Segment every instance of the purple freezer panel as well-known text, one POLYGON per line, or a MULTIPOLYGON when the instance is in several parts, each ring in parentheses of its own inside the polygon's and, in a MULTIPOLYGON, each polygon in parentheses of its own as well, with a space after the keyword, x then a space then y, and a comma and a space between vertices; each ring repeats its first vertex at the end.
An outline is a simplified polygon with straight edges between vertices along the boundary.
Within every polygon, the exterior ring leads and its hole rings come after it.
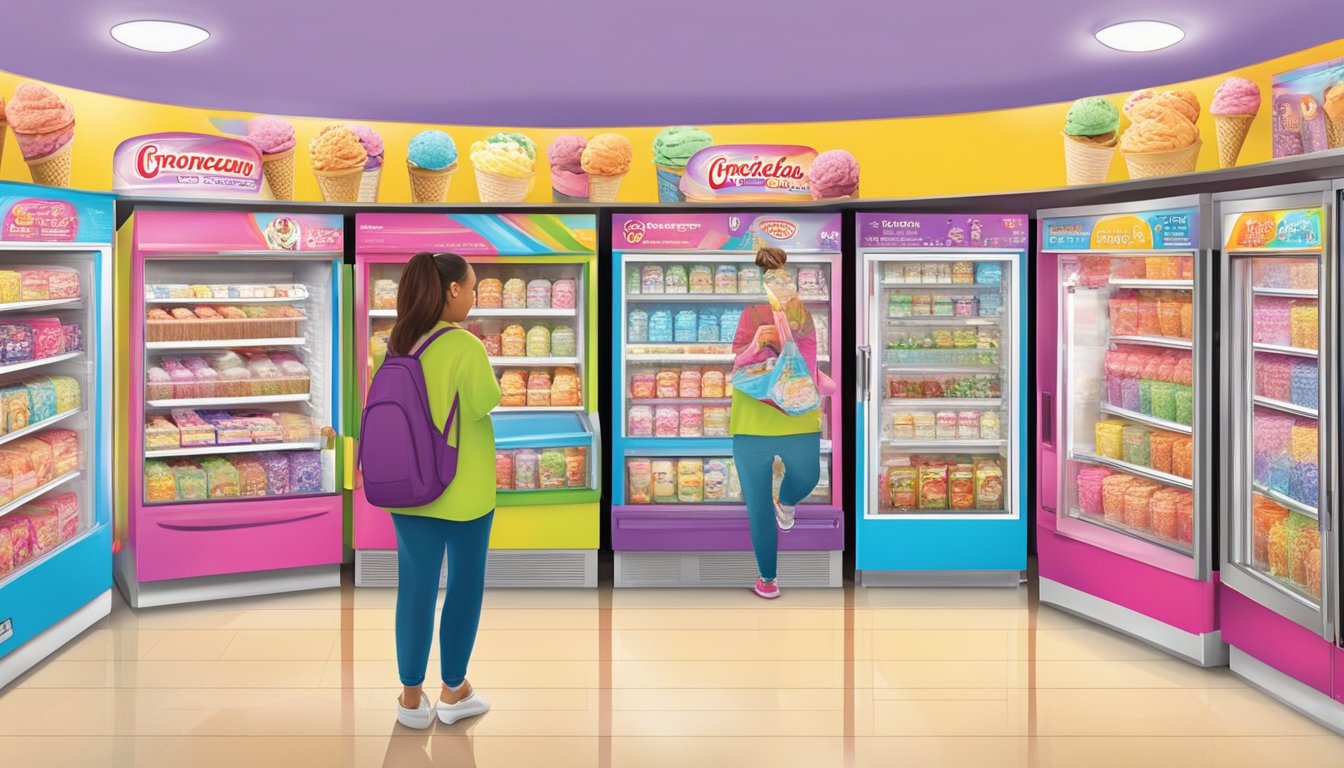
MULTIPOLYGON (((750 551, 752 547, 746 512, 742 507, 708 508, 703 505, 677 506, 676 505, 613 506, 612 545, 618 551, 750 551)), ((844 512, 838 508, 806 505, 798 507, 795 528, 779 538, 780 549, 792 551, 819 551, 844 549, 844 512)))

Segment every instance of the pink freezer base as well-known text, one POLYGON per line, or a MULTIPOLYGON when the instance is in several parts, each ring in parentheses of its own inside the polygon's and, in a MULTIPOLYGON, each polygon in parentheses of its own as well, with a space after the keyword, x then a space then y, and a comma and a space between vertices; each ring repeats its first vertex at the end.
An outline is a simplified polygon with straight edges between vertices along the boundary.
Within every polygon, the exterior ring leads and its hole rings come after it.
POLYGON ((1288 619, 1223 585, 1220 594, 1223 638, 1227 643, 1292 678, 1344 703, 1344 652, 1314 632, 1288 619))
MULTIPOLYGON (((1199 581, 1125 557, 1057 533, 1051 526, 1038 525, 1037 547, 1040 577, 1054 581, 1139 613, 1191 634, 1204 635, 1219 630, 1217 577, 1208 582, 1199 581)), ((1038 510, 1043 516, 1053 514, 1038 510)))
POLYGON ((353 542, 355 550, 393 550, 397 548, 395 531, 391 516, 387 510, 375 506, 368 502, 361 488, 357 488, 352 492, 353 522, 353 542))

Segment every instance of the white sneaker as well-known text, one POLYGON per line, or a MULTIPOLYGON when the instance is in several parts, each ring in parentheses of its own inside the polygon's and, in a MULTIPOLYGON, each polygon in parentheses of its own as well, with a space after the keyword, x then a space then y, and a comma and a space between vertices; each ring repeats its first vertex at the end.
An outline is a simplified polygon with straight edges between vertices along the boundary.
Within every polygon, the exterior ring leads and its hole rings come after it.
POLYGON ((485 714, 490 708, 490 702, 473 690, 467 697, 453 704, 448 704, 440 700, 435 707, 438 719, 445 725, 451 725, 461 720, 485 714))
POLYGON ((791 507, 781 504, 777 499, 774 501, 776 513, 777 524, 780 530, 786 532, 791 530, 795 524, 795 507, 791 507))
POLYGON ((399 696, 397 711, 397 719, 399 723, 408 728, 419 730, 427 729, 432 724, 434 717, 434 712, 427 695, 422 692, 421 702, 418 708, 410 709, 403 706, 399 696))

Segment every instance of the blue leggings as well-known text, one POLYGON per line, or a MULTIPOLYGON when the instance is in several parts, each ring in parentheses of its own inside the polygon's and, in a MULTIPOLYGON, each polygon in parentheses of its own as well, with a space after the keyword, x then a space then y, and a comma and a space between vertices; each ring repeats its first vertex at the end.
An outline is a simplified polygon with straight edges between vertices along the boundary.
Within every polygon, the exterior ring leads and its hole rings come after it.
POLYGON ((442 681, 452 687, 460 686, 464 679, 480 622, 489 538, 494 511, 480 518, 464 522, 392 513, 398 545, 398 590, 395 615, 396 647, 400 679, 404 686, 420 686, 424 681, 433 634, 434 614, 445 551, 448 558, 447 589, 440 620, 439 632, 442 681))
POLYGON ((785 469, 778 501, 787 506, 795 505, 810 495, 818 483, 820 472, 820 432, 781 436, 736 435, 733 439, 733 455, 748 514, 753 547, 760 574, 765 580, 774 580, 777 576, 778 542, 779 533, 775 515, 773 492, 773 464, 777 455, 782 461, 785 469))

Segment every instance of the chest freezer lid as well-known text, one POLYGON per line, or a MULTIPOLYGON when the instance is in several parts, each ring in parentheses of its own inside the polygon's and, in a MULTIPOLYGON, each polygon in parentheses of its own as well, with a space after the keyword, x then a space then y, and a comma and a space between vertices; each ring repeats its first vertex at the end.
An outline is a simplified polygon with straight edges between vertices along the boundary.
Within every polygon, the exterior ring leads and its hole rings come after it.
POLYGON ((529 447, 552 447, 590 445, 592 441, 592 433, 582 415, 578 413, 537 413, 516 412, 512 413, 496 413, 492 415, 497 449, 529 447))

